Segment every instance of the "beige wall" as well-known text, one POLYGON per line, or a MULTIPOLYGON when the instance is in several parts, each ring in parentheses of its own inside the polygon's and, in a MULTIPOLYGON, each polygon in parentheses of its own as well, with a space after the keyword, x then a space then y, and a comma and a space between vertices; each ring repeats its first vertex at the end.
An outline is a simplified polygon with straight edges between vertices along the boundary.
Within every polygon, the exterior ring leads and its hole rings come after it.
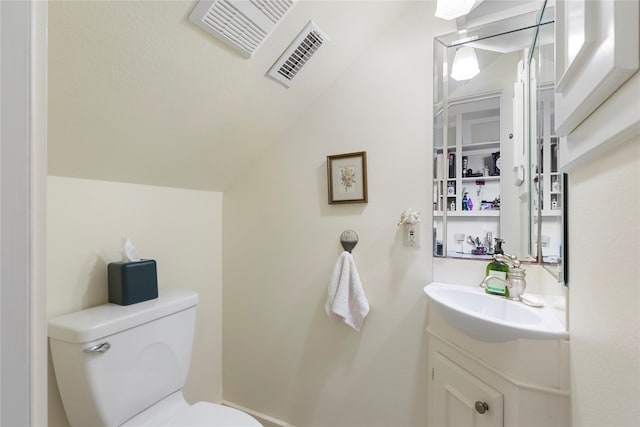
MULTIPOLYGON (((51 317, 108 302, 106 263, 120 259, 120 246, 122 237, 128 234, 143 256, 157 260, 159 288, 175 287, 192 289, 200 293, 192 368, 185 393, 189 401, 204 400, 219 401, 221 397, 221 231, 222 193, 56 177, 50 176, 48 180, 47 247, 47 315, 51 317)), ((52 369, 49 365, 49 426, 54 427, 67 425, 52 369)))
POLYGON ((400 18, 394 27, 379 36, 351 70, 306 113, 290 131, 225 193, 224 218, 224 281, 223 382, 225 399, 299 426, 355 427, 360 426, 418 426, 426 424, 427 383, 425 339, 426 299, 422 289, 431 279, 431 202, 428 183, 433 175, 430 149, 432 81, 431 77, 432 35, 451 31, 450 23, 435 22, 431 3, 416 2, 408 14, 400 18), (359 333, 342 324, 331 324, 324 311, 329 277, 340 251, 339 236, 346 229, 356 230, 361 241, 352 251, 372 310, 359 333), (326 155, 367 150, 369 195, 368 204, 336 205, 327 204, 326 155), (402 211, 410 207, 423 213, 421 249, 403 247, 401 230, 395 225, 402 211))
POLYGON ((640 137, 636 137, 628 142, 609 151, 579 168, 570 175, 569 199, 569 271, 572 391, 573 411, 573 425, 582 427, 619 426, 636 426, 640 417, 640 165, 640 137))
MULTIPOLYGON (((453 31, 453 24, 433 19, 433 2, 416 2, 410 13, 377 39, 354 66, 267 152, 224 193, 224 232, 222 228, 222 194, 49 176, 48 185, 48 317, 106 302, 106 263, 119 257, 120 238, 128 233, 144 255, 158 260, 160 287, 178 286, 196 289, 201 295, 192 376, 186 389, 189 400, 220 400, 224 381, 224 399, 302 427, 425 426, 427 381, 425 340, 426 302, 421 288, 432 278, 429 185, 432 176, 429 146, 431 135, 432 36, 453 31), (343 325, 330 323, 323 310, 329 276, 340 250, 337 236, 350 227, 361 235, 354 254, 372 310, 359 334, 343 325), (369 204, 362 205, 327 206, 325 156, 366 149, 369 162, 369 204), (423 212, 421 249, 404 247, 395 221, 408 206, 423 212), (221 300, 222 273, 224 277, 224 311, 221 300)), ((640 417, 640 293, 638 285, 640 250, 640 141, 639 137, 578 168, 570 176, 570 311, 573 426, 633 426, 640 417)), ((55 381, 50 371, 49 404, 51 427, 66 425, 55 381)))

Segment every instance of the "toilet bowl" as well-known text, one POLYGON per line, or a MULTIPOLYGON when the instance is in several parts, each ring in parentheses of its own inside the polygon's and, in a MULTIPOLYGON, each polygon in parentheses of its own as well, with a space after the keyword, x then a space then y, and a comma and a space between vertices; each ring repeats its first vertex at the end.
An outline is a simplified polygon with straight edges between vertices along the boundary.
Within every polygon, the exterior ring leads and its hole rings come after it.
POLYGON ((208 402, 199 402, 189 406, 181 393, 187 377, 191 357, 198 293, 181 289, 163 289, 156 299, 126 306, 107 304, 49 319, 49 335, 53 365, 64 408, 70 423, 73 427, 96 426, 110 427, 114 426, 233 427, 262 427, 256 419, 239 410, 208 402))
POLYGON ((171 395, 124 423, 120 427, 195 427, 214 426, 237 427, 262 426, 254 418, 241 411, 221 405, 208 402, 198 402, 193 405, 188 405, 180 391, 171 395))

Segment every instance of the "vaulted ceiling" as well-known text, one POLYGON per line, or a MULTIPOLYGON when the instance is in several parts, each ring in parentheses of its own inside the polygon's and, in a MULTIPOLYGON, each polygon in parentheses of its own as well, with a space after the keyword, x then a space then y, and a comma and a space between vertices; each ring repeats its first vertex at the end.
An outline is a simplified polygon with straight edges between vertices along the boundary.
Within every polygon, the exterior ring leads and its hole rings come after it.
MULTIPOLYGON (((49 174, 54 175, 218 191, 223 191, 267 149, 288 131, 292 123, 340 78, 341 74, 397 20, 403 16, 415 1, 389 0, 297 0, 290 11, 249 60, 189 21, 188 17, 197 2, 192 0, 162 1, 139 0, 117 1, 107 0, 49 1, 48 98, 48 128, 49 174), (295 84, 288 89, 264 75, 310 19, 330 38, 296 78, 295 84)), ((520 6, 531 1, 486 0, 467 17, 473 21, 504 12, 505 7, 520 6)))
POLYGON ((49 3, 49 95, 48 112, 49 174, 56 175, 209 190, 222 191, 288 129, 302 111, 310 107, 333 83, 410 3, 401 1, 301 1, 297 2, 251 59, 246 59, 190 22, 188 17, 196 1, 59 1, 49 3), (288 89, 264 75, 310 18, 324 31, 330 40, 311 60, 288 89))

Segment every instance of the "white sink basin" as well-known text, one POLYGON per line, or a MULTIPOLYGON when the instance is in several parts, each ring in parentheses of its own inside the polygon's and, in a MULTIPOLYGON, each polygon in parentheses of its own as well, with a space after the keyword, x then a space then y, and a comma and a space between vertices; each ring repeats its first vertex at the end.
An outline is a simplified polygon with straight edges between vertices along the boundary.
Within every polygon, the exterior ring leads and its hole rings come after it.
POLYGON ((424 290, 429 300, 430 307, 451 324, 473 338, 483 341, 508 341, 522 338, 527 339, 550 340, 568 339, 569 335, 552 308, 546 306, 539 308, 530 307, 518 301, 514 301, 498 296, 486 294, 483 288, 434 282, 426 286, 424 290))

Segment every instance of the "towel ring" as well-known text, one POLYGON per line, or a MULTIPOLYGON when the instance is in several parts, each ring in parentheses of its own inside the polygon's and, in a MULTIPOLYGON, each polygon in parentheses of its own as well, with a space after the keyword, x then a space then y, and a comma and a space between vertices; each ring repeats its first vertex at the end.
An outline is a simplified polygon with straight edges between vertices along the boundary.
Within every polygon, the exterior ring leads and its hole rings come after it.
POLYGON ((358 241, 358 236, 356 232, 352 230, 345 230, 340 236, 340 240, 341 244, 345 251, 351 253, 352 249, 357 245, 358 241))

